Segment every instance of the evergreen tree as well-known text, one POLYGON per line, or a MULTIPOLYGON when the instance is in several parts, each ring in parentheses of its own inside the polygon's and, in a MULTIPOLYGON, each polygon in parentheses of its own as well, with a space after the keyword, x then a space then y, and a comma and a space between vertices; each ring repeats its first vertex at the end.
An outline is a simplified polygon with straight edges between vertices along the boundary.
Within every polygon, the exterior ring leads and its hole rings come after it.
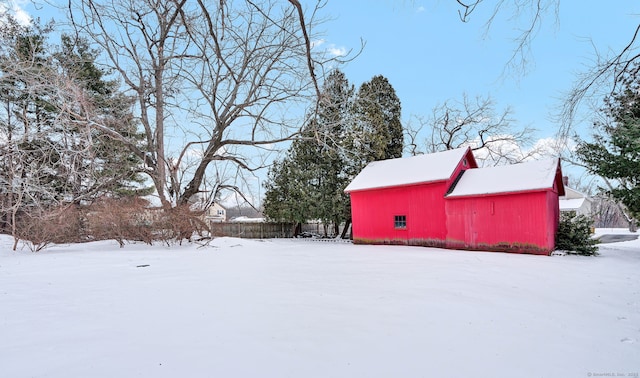
POLYGON ((322 90, 323 97, 320 102, 318 113, 310 128, 320 137, 320 141, 309 146, 315 157, 313 165, 317 181, 311 185, 317 195, 316 218, 322 220, 325 224, 332 223, 336 234, 339 226, 345 219, 346 213, 350 213, 348 196, 344 192, 344 188, 348 185, 349 175, 347 174, 346 135, 352 123, 351 118, 351 111, 354 88, 349 83, 343 72, 334 69, 330 74, 324 84, 322 90))
POLYGON ((573 211, 561 213, 558 229, 556 233, 556 249, 572 254, 578 254, 588 256, 594 256, 598 254, 597 239, 592 238, 591 231, 593 224, 593 219, 584 215, 576 215, 573 211))
POLYGON ((133 194, 141 185, 141 178, 138 174, 142 160, 119 141, 88 125, 94 120, 128 138, 142 140, 131 112, 133 101, 118 91, 118 82, 105 79, 108 73, 96 66, 97 51, 90 49, 86 40, 63 35, 59 46, 48 44, 51 27, 35 24, 29 27, 14 26, 3 28, 4 53, 0 57, 0 99, 4 107, 0 117, 0 132, 8 142, 4 148, 13 148, 12 153, 4 152, 5 162, 12 158, 11 170, 15 175, 30 179, 29 185, 38 189, 30 192, 48 193, 49 201, 76 199, 89 199, 107 193, 114 195, 133 194))
MULTIPOLYGON (((65 76, 70 77, 85 90, 90 99, 92 114, 81 114, 87 118, 98 117, 102 124, 130 140, 137 140, 139 144, 143 145, 144 135, 138 131, 138 125, 132 114, 134 99, 125 95, 119 91, 119 81, 106 79, 109 72, 96 66, 98 51, 90 48, 86 39, 62 34, 60 50, 55 54, 56 61, 65 76)), ((142 159, 129 149, 125 143, 110 137, 107 133, 92 129, 90 142, 95 158, 78 169, 96 170, 96 163, 99 167, 92 180, 78 183, 76 197, 83 191, 91 191, 98 195, 107 193, 113 196, 128 196, 147 193, 152 190, 143 186, 144 180, 140 173, 142 159)))
POLYGON ((362 84, 357 94, 353 110, 355 121, 352 137, 353 148, 356 152, 355 170, 358 171, 371 161, 402 157, 403 146, 403 130, 401 122, 401 105, 394 89, 386 78, 381 75, 376 75, 368 82, 362 84))
POLYGON ((276 161, 270 169, 267 180, 264 185, 266 190, 263 202, 264 212, 268 219, 276 221, 299 223, 303 223, 309 219, 311 205, 309 195, 304 191, 302 173, 293 163, 289 155, 280 161, 276 161))
POLYGON ((266 189, 264 210, 267 217, 273 219, 300 222, 315 219, 321 220, 326 224, 332 223, 337 228, 349 211, 349 201, 343 191, 348 183, 347 167, 345 156, 345 137, 350 125, 350 110, 354 88, 349 85, 345 75, 340 70, 334 70, 328 76, 322 88, 322 94, 316 114, 303 128, 300 138, 292 143, 287 158, 275 165, 270 172, 269 181, 265 184, 266 189))
POLYGON ((634 218, 640 219, 640 80, 639 65, 625 75, 622 88, 617 92, 606 98, 603 110, 604 121, 595 122, 595 127, 603 132, 593 136, 594 142, 581 142, 576 151, 577 156, 587 167, 590 173, 597 175, 618 185, 608 191, 616 199, 625 205, 634 218))

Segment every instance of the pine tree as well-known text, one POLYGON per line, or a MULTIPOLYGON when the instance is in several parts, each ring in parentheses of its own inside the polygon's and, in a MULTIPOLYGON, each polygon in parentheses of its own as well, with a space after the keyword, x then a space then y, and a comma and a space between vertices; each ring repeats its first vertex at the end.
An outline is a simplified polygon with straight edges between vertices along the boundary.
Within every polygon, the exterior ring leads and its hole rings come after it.
POLYGON ((304 191, 302 175, 305 173, 301 171, 293 163, 290 156, 286 156, 283 160, 274 162, 268 174, 268 178, 264 185, 266 190, 263 202, 264 212, 268 219, 275 221, 299 223, 302 223, 309 219, 310 213, 309 209, 311 205, 309 195, 304 191))
POLYGON ((318 113, 311 127, 320 138, 320 143, 315 143, 315 166, 317 178, 317 209, 316 217, 326 224, 331 223, 335 226, 334 231, 336 234, 339 226, 345 219, 345 215, 348 211, 349 201, 348 196, 344 193, 344 189, 348 183, 346 146, 345 144, 347 132, 351 126, 351 110, 354 90, 343 73, 338 70, 333 70, 323 85, 323 97, 320 102, 318 113))
POLYGON ((593 224, 593 219, 584 215, 576 215, 573 211, 561 213, 558 229, 556 233, 556 249, 572 254, 578 254, 588 256, 594 256, 598 254, 597 239, 592 238, 591 231, 593 224))
POLYGON ((376 75, 368 82, 362 84, 356 96, 354 107, 355 124, 352 137, 353 149, 357 151, 357 158, 355 170, 358 171, 371 161, 402 157, 403 146, 403 130, 401 122, 401 105, 394 89, 386 78, 381 75, 376 75))
MULTIPOLYGON (((118 82, 105 79, 107 73, 96 66, 97 51, 91 50, 85 40, 63 35, 59 46, 48 44, 49 27, 36 24, 31 27, 15 27, 2 37, 8 42, 0 59, 0 95, 4 111, 0 119, 1 132, 10 142, 6 145, 14 148, 11 159, 28 163, 30 168, 39 167, 28 174, 31 186, 38 188, 40 193, 56 194, 49 201, 54 202, 64 199, 89 199, 103 194, 122 195, 137 193, 142 187, 139 172, 141 160, 122 143, 88 126, 90 121, 97 121, 130 138, 142 140, 131 112, 133 101, 118 91, 118 82)), ((17 174, 26 177, 25 165, 16 163, 11 166, 21 171, 17 174)))
MULTIPOLYGON (((82 116, 99 118, 101 123, 131 140, 137 140, 142 145, 144 136, 138 129, 138 125, 132 114, 134 99, 125 95, 119 91, 119 81, 106 79, 109 72, 96 66, 98 51, 90 48, 86 39, 62 34, 60 50, 55 54, 56 61, 65 76, 72 78, 86 90, 94 114, 82 116)), ((149 193, 151 189, 143 186, 144 180, 140 173, 142 160, 123 143, 112 138, 104 132, 100 132, 94 129, 91 133, 91 147, 95 158, 78 169, 97 170, 92 165, 99 165, 97 172, 92 175, 93 180, 88 180, 76 186, 77 195, 81 195, 81 191, 90 191, 97 195, 108 194, 112 196, 129 196, 149 193)))
POLYGON ((595 122, 595 127, 603 132, 594 136, 594 142, 581 142, 576 150, 577 157, 587 166, 590 173, 597 175, 618 185, 607 191, 615 198, 625 205, 634 218, 640 219, 640 74, 640 66, 628 72, 625 77, 622 89, 606 98, 603 110, 604 121, 595 122))
POLYGON ((350 126, 350 110, 354 88, 349 85, 345 75, 340 70, 334 70, 328 76, 322 88, 322 94, 316 114, 302 129, 300 138, 292 143, 287 157, 282 161, 277 163, 271 171, 267 182, 264 208, 266 216, 272 219, 300 222, 315 219, 322 220, 325 225, 331 223, 337 228, 349 211, 349 201, 343 191, 348 183, 347 167, 345 155, 345 136, 350 126))

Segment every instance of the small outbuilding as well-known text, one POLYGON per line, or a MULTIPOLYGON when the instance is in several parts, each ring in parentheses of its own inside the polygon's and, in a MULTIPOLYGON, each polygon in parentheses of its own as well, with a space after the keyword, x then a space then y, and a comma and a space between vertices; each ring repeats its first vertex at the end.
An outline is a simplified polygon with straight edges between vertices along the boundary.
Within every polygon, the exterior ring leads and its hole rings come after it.
POLYGON ((366 166, 345 190, 351 197, 353 238, 355 243, 417 245, 461 249, 547 254, 553 251, 559 218, 559 196, 564 194, 560 164, 558 159, 552 159, 491 168, 479 168, 470 148, 461 148, 432 154, 373 162, 366 166))

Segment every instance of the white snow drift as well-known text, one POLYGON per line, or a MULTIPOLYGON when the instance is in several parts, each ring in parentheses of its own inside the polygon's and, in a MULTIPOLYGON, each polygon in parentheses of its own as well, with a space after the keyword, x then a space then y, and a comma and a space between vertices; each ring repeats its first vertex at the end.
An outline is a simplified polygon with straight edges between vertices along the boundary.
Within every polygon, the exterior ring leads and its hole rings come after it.
POLYGON ((11 239, 0 236, 0 377, 503 377, 584 377, 600 374, 632 374, 640 372, 640 241, 602 245, 600 257, 514 255, 502 253, 466 252, 416 247, 367 246, 300 240, 272 240, 262 241, 221 238, 202 248, 196 245, 171 247, 130 245, 121 250, 114 241, 55 247, 39 253, 10 250, 11 239))

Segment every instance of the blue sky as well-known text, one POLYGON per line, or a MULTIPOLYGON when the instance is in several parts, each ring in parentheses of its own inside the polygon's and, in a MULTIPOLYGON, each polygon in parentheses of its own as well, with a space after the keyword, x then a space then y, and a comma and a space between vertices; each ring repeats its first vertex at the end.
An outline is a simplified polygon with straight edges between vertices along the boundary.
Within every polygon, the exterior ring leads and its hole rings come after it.
POLYGON ((509 12, 500 15, 486 36, 482 27, 493 8, 493 2, 482 3, 466 24, 459 21, 457 3, 453 0, 440 0, 426 1, 360 0, 338 1, 330 0, 324 10, 332 19, 323 25, 326 43, 336 48, 358 49, 361 37, 367 44, 357 58, 342 68, 351 82, 357 86, 379 73, 387 77, 395 89, 403 105, 403 118, 406 122, 412 115, 428 116, 434 107, 449 99, 461 99, 464 92, 471 97, 492 95, 499 110, 511 105, 516 121, 515 128, 530 126, 538 129, 539 138, 553 137, 558 126, 552 117, 579 73, 584 71, 592 65, 595 54, 594 45, 601 54, 617 51, 628 43, 640 20, 640 2, 633 0, 619 0, 603 2, 561 1, 557 19, 552 8, 547 13, 531 47, 531 58, 526 75, 516 71, 503 76, 505 64, 509 59, 515 46, 513 40, 518 34, 516 28, 525 24, 507 20, 509 12))
MULTIPOLYGON (((458 14, 459 7, 455 0, 350 0, 346 1, 328 0, 319 16, 329 19, 313 32, 321 34, 324 48, 339 50, 358 50, 362 39, 366 44, 360 55, 342 67, 351 83, 357 86, 378 74, 385 75, 394 87, 402 103, 405 124, 412 116, 428 116, 433 108, 447 100, 461 100, 464 92, 471 98, 490 95, 495 101, 497 112, 507 107, 512 107, 515 129, 529 126, 538 129, 538 138, 553 137, 558 126, 553 117, 579 73, 591 68, 595 54, 594 46, 603 54, 618 51, 627 44, 640 20, 640 3, 636 0, 618 0, 607 2, 587 2, 576 0, 561 0, 557 19, 552 9, 547 11, 533 41, 530 58, 525 76, 521 71, 504 74, 505 66, 515 47, 513 39, 518 36, 517 28, 526 26, 527 17, 509 21, 511 9, 507 8, 497 18, 488 33, 484 33, 484 23, 492 12, 495 1, 485 0, 470 17, 469 22, 461 23, 458 14)), ((37 7, 25 0, 14 2, 34 16, 45 20, 55 15, 50 6, 37 7)), ((580 131, 585 138, 588 134, 584 125, 580 131)), ((304 0, 310 7, 316 0, 304 0)), ((583 114, 586 120, 590 119, 589 112, 583 114)), ((544 4, 554 0, 542 0, 544 4)))

